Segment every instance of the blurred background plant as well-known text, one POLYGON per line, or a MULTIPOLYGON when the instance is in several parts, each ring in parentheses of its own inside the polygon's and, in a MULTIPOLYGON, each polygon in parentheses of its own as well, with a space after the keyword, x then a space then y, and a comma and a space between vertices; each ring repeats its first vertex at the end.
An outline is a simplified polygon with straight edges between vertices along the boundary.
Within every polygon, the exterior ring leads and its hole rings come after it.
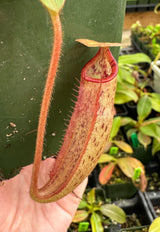
POLYGON ((138 159, 128 156, 128 154, 124 153, 119 153, 115 156, 114 156, 106 154, 102 154, 102 155, 100 158, 98 163, 101 164, 105 164, 105 165, 101 170, 99 176, 99 181, 101 185, 107 184, 115 172, 119 173, 119 177, 120 179, 122 175, 120 174, 122 173, 130 179, 136 187, 140 189, 143 193, 144 192, 147 186, 147 180, 145 174, 145 170, 144 166, 138 159), (118 167, 118 171, 117 169, 118 167))
POLYGON ((103 232, 104 230, 104 225, 108 226, 114 222, 119 223, 125 223, 126 221, 126 215, 124 211, 119 207, 113 204, 106 204, 102 199, 98 199, 98 193, 95 188, 94 188, 89 191, 89 192, 84 194, 82 199, 76 212, 72 222, 75 223, 79 223, 85 221, 89 222, 89 226, 91 227, 91 231, 94 232, 103 232))
POLYGON ((135 120, 130 117, 120 117, 121 122, 121 126, 123 126, 126 134, 129 140, 134 132, 135 134, 136 132, 139 143, 143 145, 145 149, 146 149, 148 145, 152 144, 152 155, 155 155, 156 152, 160 151, 160 117, 151 118, 147 119, 147 117, 150 113, 152 109, 152 105, 150 101, 147 96, 148 95, 144 95, 139 101, 137 105, 137 111, 138 115, 137 120, 135 120))

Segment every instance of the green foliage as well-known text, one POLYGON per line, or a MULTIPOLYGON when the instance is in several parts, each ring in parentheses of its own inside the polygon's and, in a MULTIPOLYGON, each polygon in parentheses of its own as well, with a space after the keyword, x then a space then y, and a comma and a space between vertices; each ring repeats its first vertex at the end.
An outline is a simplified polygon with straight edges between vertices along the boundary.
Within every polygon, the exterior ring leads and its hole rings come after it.
POLYGON ((126 142, 117 140, 116 137, 119 131, 121 124, 121 117, 114 117, 111 130, 110 135, 109 142, 110 140, 111 144, 114 144, 119 148, 124 151, 128 153, 132 153, 133 152, 132 147, 128 144, 126 142))
POLYGON ((155 124, 157 123, 150 123, 150 124, 143 126, 143 125, 139 127, 140 131, 144 134, 151 137, 156 138, 160 143, 160 127, 155 124))
POLYGON ((149 94, 144 94, 139 100, 137 104, 137 115, 138 113, 137 121, 133 119, 130 117, 120 117, 114 118, 113 125, 113 130, 111 134, 112 142, 112 143, 116 144, 119 148, 128 153, 129 153, 127 146, 122 144, 122 146, 121 147, 121 142, 115 141, 112 137, 116 135, 117 134, 113 132, 118 132, 121 126, 124 126, 126 129, 126 134, 129 139, 133 133, 137 133, 137 135, 140 145, 141 143, 144 147, 146 149, 148 145, 152 144, 152 152, 153 156, 156 152, 160 151, 160 117, 154 118, 146 119, 150 114, 152 109, 153 109, 159 112, 160 110, 160 95, 156 93, 151 93, 149 94))
POLYGON ((145 174, 145 170, 143 165, 140 161, 135 158, 131 157, 128 157, 127 154, 123 155, 125 154, 118 153, 116 157, 114 157, 111 155, 106 154, 102 154, 98 163, 100 164, 105 163, 106 165, 101 170, 99 176, 99 182, 103 185, 108 183, 108 182, 111 178, 113 174, 116 169, 116 166, 118 166, 122 173, 129 178, 130 178, 135 186, 140 188, 141 191, 145 191, 145 190, 147 186, 147 180, 145 174), (137 176, 136 171, 136 170, 140 170, 140 173, 138 179, 139 179, 139 183, 137 186, 137 177, 135 180, 135 176, 137 176))
POLYGON ((120 56, 119 58, 118 65, 119 69, 118 76, 118 80, 115 98, 115 104, 122 104, 131 101, 138 102, 141 97, 146 94, 153 96, 152 95, 152 94, 146 92, 145 86, 148 84, 147 73, 144 72, 138 65, 138 63, 146 62, 147 63, 151 63, 151 59, 146 55, 143 53, 136 53, 138 54, 124 55, 120 56), (139 77, 140 73, 144 77, 144 81, 139 81, 139 77))
POLYGON ((150 93, 150 98, 152 105, 152 109, 153 109, 158 112, 160 112, 160 94, 156 93, 152 93, 151 95, 150 93))
POLYGON ((159 151, 160 151, 160 144, 158 140, 156 139, 154 139, 153 141, 152 150, 153 155, 154 154, 159 151))
MULTIPOLYGON (((156 57, 160 50, 160 42, 159 44, 160 38, 160 24, 152 25, 148 25, 144 27, 142 26, 140 22, 136 22, 136 23, 132 25, 132 32, 137 34, 139 38, 152 53, 155 57, 156 57)), ((155 9, 158 9, 158 5, 157 8, 155 9)))
POLYGON ((133 153, 132 147, 128 144, 126 142, 122 141, 113 140, 112 143, 113 143, 123 151, 127 152, 125 153, 131 153, 129 154, 133 153))
POLYGON ((110 135, 110 140, 112 140, 117 134, 120 128, 121 124, 121 118, 119 117, 114 117, 111 130, 110 135))
POLYGON ((137 108, 138 115, 138 119, 140 122, 144 120, 151 112, 152 108, 152 104, 151 101, 147 95, 145 95, 141 97, 138 103, 137 108))
POLYGON ((119 223, 125 223, 126 221, 126 216, 124 211, 119 207, 115 205, 110 204, 106 204, 103 202, 99 200, 99 202, 97 199, 96 190, 97 189, 93 188, 86 194, 84 194, 83 198, 80 203, 77 211, 76 212, 72 222, 77 223, 81 222, 85 220, 89 221, 93 232, 98 232, 96 231, 102 232, 104 231, 104 227, 103 226, 104 222, 108 219, 111 221, 115 221, 119 223))
POLYGON ((112 220, 116 221, 120 223, 124 223, 125 222, 125 218, 126 216, 123 210, 117 206, 112 204, 106 204, 101 206, 101 211, 103 214, 104 215, 107 217, 112 218, 112 220))
POLYGON ((137 22, 133 24, 131 29, 133 30, 131 31, 138 33, 141 37, 144 36, 142 37, 148 36, 146 37, 152 41, 154 38, 158 37, 156 38, 160 38, 160 24, 152 25, 151 24, 144 27, 144 25, 143 27, 139 21, 137 21, 137 22))
POLYGON ((160 144, 159 146, 160 138, 160 117, 155 118, 151 118, 147 120, 146 119, 149 114, 151 110, 151 102, 147 95, 144 95, 140 100, 137 105, 137 110, 138 116, 137 121, 129 117, 121 117, 121 126, 125 126, 127 136, 130 138, 133 133, 137 133, 139 142, 145 147, 143 148, 147 148, 148 145, 152 143, 152 153, 153 155, 158 151, 160 150, 160 144), (152 142, 153 140, 153 144, 152 142))
POLYGON ((99 164, 102 163, 108 163, 114 161, 115 163, 117 159, 115 158, 111 155, 106 154, 102 154, 98 162, 99 164))
POLYGON ((124 55, 120 56, 119 59, 118 63, 119 67, 129 67, 138 68, 138 69, 139 71, 139 67, 136 66, 138 65, 135 65, 135 64, 143 62, 150 63, 151 61, 151 60, 146 54, 142 53, 134 53, 136 54, 124 55), (129 66, 132 64, 134 66, 129 66))
POLYGON ((150 137, 147 135, 146 135, 140 131, 138 134, 138 141, 143 145, 146 150, 147 148, 147 147, 150 143, 151 145, 152 139, 151 141, 151 137, 150 137))
MULTIPOLYGON (((140 102, 138 111, 142 111, 149 115, 149 114, 153 108, 156 112, 160 112, 160 94, 156 93, 151 93, 147 91, 146 87, 148 83, 147 74, 147 73, 142 70, 137 64, 138 63, 145 62, 150 64, 151 60, 148 56, 143 53, 136 53, 138 54, 124 55, 119 57, 118 65, 119 69, 118 76, 118 80, 115 98, 115 104, 121 104, 126 103, 132 101, 136 103, 140 102), (143 75, 144 79, 143 81, 139 80, 139 74, 143 75), (147 109, 145 110, 141 109, 142 104, 147 109), (148 108, 148 113, 147 111, 148 108)), ((146 116, 141 114, 142 120, 146 116)))
POLYGON ((52 11, 56 13, 58 13, 63 6, 65 2, 65 0, 40 0, 48 9, 48 10, 52 11))
MULTIPOLYGON (((145 149, 146 149, 148 145, 152 143, 152 153, 153 155, 158 151, 160 150, 160 144, 159 146, 160 140, 160 117, 154 118, 146 119, 150 114, 153 108, 156 111, 160 112, 160 94, 156 93, 148 93, 144 92, 139 99, 138 103, 137 104, 137 115, 138 113, 137 121, 129 117, 118 117, 118 119, 114 119, 116 123, 118 120, 118 131, 120 127, 121 126, 124 126, 126 129, 126 133, 128 138, 132 138, 131 137, 133 133, 137 133, 137 138, 138 136, 139 143, 143 145, 145 149), (121 125, 120 125, 119 127, 119 121, 121 125)), ((115 123, 114 128, 116 125, 115 123)))
POLYGON ((91 215, 90 219, 91 227, 93 232, 98 232, 96 231, 103 232, 104 230, 101 222, 101 218, 99 214, 95 212, 94 211, 91 215))

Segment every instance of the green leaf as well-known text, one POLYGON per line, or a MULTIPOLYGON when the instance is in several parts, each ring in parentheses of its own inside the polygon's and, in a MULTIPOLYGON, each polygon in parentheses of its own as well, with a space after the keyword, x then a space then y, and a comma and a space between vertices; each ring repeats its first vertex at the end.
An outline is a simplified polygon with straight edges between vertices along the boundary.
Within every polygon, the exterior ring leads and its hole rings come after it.
POLYGON ((112 161, 116 161, 116 159, 111 155, 106 154, 102 154, 98 162, 99 163, 107 163, 112 161))
POLYGON ((134 174, 134 169, 131 165, 132 159, 129 159, 129 157, 124 157, 126 158, 119 158, 117 162, 118 165, 121 170, 127 177, 132 178, 132 177, 134 174))
MULTIPOLYGON (((146 80, 142 82, 138 82, 138 88, 139 88, 143 91, 148 84, 149 80, 150 79, 146 79, 146 80)), ((142 69, 141 72, 144 77, 146 75, 146 71, 145 73, 142 69)))
POLYGON ((131 75, 127 75, 124 79, 127 83, 131 84, 131 85, 133 89, 133 85, 135 84, 135 78, 131 75))
POLYGON ((160 217, 159 217, 155 219, 152 223, 149 228, 149 232, 159 232, 160 230, 160 217))
POLYGON ((130 145, 123 141, 117 141, 113 140, 115 141, 111 141, 119 147, 119 148, 127 153, 133 153, 132 147, 130 145))
POLYGON ((135 79, 131 74, 131 72, 132 70, 129 71, 127 70, 123 67, 124 68, 120 67, 119 66, 118 76, 118 80, 120 76, 121 81, 125 81, 132 85, 132 88, 135 83, 135 79))
POLYGON ((160 117, 155 117, 157 118, 151 118, 147 120, 146 120, 140 125, 142 126, 148 124, 155 124, 160 126, 160 117))
POLYGON ((146 93, 145 95, 141 97, 137 105, 137 109, 138 117, 139 121, 143 121, 151 112, 152 108, 152 104, 150 100, 150 99, 146 93))
POLYGON ((116 92, 115 98, 114 99, 114 103, 118 105, 126 103, 130 101, 131 101, 131 98, 129 96, 122 94, 124 93, 116 92))
POLYGON ((134 64, 144 62, 151 63, 151 59, 148 57, 150 56, 148 56, 143 53, 135 53, 137 54, 125 55, 119 56, 118 64, 120 65, 123 64, 134 64))
POLYGON ((104 232, 104 230, 102 224, 101 218, 100 215, 96 214, 98 213, 93 212, 90 219, 91 224, 92 232, 98 232, 96 231, 100 232, 104 232))
POLYGON ((155 111, 160 112, 160 94, 154 93, 153 92, 150 96, 151 104, 152 102, 152 107, 155 111))
POLYGON ((95 203, 96 201, 95 192, 95 188, 93 188, 88 192, 87 197, 87 201, 91 204, 95 203))
POLYGON ((112 140, 112 138, 116 136, 120 128, 121 120, 122 119, 118 116, 119 117, 114 117, 111 130, 110 135, 110 140, 112 140))
POLYGON ((80 222, 84 220, 88 217, 89 213, 88 211, 84 210, 77 210, 72 221, 73 222, 75 223, 80 222))
POLYGON ((134 170, 135 168, 139 168, 139 167, 141 168, 143 173, 144 173, 144 167, 142 163, 138 160, 136 158, 130 157, 126 157, 122 158, 119 158, 117 162, 118 165, 121 170, 127 177, 132 178, 134 174, 134 170))
POLYGON ((131 83, 130 84, 127 80, 126 82, 126 77, 125 79, 123 75, 123 79, 121 76, 119 80, 118 78, 117 86, 116 90, 118 91, 119 90, 124 90, 124 91, 129 89, 134 90, 135 86, 131 83))
POLYGON ((127 130, 126 134, 128 138, 132 138, 131 137, 132 134, 137 132, 137 129, 136 128, 132 128, 128 130, 127 130))
POLYGON ((124 126, 128 124, 133 125, 137 124, 136 123, 136 121, 129 117, 121 117, 121 126, 124 126))
POLYGON ((156 153, 156 152, 160 151, 160 142, 156 139, 154 137, 153 141, 152 150, 152 155, 155 155, 156 153))
POLYGON ((150 96, 154 98, 158 98, 160 101, 160 93, 157 93, 154 92, 150 93, 150 96))
POLYGON ((81 200, 79 204, 78 209, 84 209, 84 208, 88 206, 86 205, 88 205, 86 201, 82 200, 81 200))
POLYGON ((58 13, 61 9, 63 6, 65 2, 65 0, 40 0, 48 9, 56 13, 58 13))
POLYGON ((138 96, 134 91, 130 89, 120 90, 119 89, 116 91, 115 100, 115 104, 120 104, 131 101, 137 102, 138 100, 138 96))
POLYGON ((152 141, 150 137, 146 135, 141 132, 139 132, 138 135, 138 141, 144 146, 145 150, 147 147, 152 141))
POLYGON ((160 142, 160 127, 155 124, 148 124, 150 125, 142 126, 139 128, 142 133, 144 134, 152 137, 155 138, 160 142))
POLYGON ((122 172, 128 177, 133 179, 132 180, 135 186, 139 188, 140 188, 141 191, 145 191, 145 190, 147 186, 147 180, 145 174, 145 170, 143 164, 137 159, 133 157, 127 157, 123 158, 119 158, 117 163, 122 172), (135 169, 140 170, 141 170, 140 177, 140 183, 138 183, 135 181, 134 181, 133 177, 135 173, 135 169))
POLYGON ((126 215, 124 211, 119 207, 113 204, 106 204, 101 206, 101 210, 102 214, 110 218, 110 219, 115 221, 119 223, 125 223, 126 221, 126 215))

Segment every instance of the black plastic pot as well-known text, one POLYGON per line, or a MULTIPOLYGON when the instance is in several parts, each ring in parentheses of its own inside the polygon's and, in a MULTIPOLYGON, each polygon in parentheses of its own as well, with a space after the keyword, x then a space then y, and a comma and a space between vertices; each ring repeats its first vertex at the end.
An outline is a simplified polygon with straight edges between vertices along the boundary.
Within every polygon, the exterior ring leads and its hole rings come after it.
POLYGON ((139 160, 144 164, 146 165, 147 164, 151 161, 152 161, 154 157, 152 155, 152 151, 151 153, 152 147, 153 146, 149 145, 146 150, 143 145, 139 144, 137 145, 136 143, 138 142, 135 142, 128 138, 126 134, 127 130, 125 127, 121 127, 121 131, 126 142, 132 146, 133 152, 132 157, 133 157, 139 160))
POLYGON ((157 163, 157 158, 159 158, 159 156, 156 156, 155 159, 156 160, 151 162, 144 168, 146 169, 146 173, 149 177, 150 179, 153 175, 153 178, 152 182, 155 183, 156 186, 153 189, 153 191, 150 187, 150 185, 149 181, 151 180, 148 180, 148 187, 144 193, 144 196, 154 219, 159 216, 160 216, 160 213, 158 216, 155 209, 157 206, 160 209, 160 176, 160 164, 158 161, 157 163), (153 173, 157 175, 158 175, 158 182, 157 180, 157 176, 154 180, 155 175, 154 176, 153 173))
MULTIPOLYGON (((144 232, 145 230, 144 229, 148 229, 149 226, 141 226, 137 227, 134 227, 126 229, 123 229, 119 231, 122 232, 130 232, 128 231, 133 232, 144 232)), ((147 230, 147 231, 148 231, 149 230, 147 230)))
POLYGON ((124 212, 125 211, 127 215, 131 215, 133 212, 137 214, 139 216, 141 224, 144 225, 150 225, 153 220, 154 219, 147 202, 142 192, 138 191, 136 195, 133 198, 129 199, 122 199, 118 201, 115 201, 115 204, 122 208, 123 208, 124 212))
POLYGON ((122 229, 121 228, 120 224, 116 224, 118 225, 112 225, 108 228, 104 228, 104 232, 118 232, 122 229))
POLYGON ((138 50, 134 47, 131 45, 130 46, 123 48, 120 50, 119 56, 123 55, 134 54, 138 52, 138 50))
MULTIPOLYGON (((133 198, 129 199, 122 199, 118 201, 115 201, 114 203, 123 209, 127 215, 132 215, 132 213, 136 213, 138 216, 142 225, 142 226, 127 228, 122 228, 119 224, 116 229, 115 227, 113 231, 114 232, 123 232, 127 231, 140 232, 140 229, 148 228, 149 226, 152 222, 154 218, 151 212, 147 202, 143 194, 139 190, 138 192, 133 198)), ((111 231, 109 230, 108 230, 109 232, 111 231)))
POLYGON ((125 106, 128 112, 128 116, 136 120, 137 118, 137 103, 136 103, 132 101, 131 102, 125 103, 125 106))
POLYGON ((156 160, 160 166, 160 151, 158 151, 155 155, 156 160))
POLYGON ((137 189, 133 184, 132 182, 126 182, 126 183, 110 184, 109 185, 107 184, 103 186, 101 187, 103 187, 105 191, 106 197, 111 199, 112 200, 126 199, 131 198, 137 193, 137 189))
POLYGON ((98 166, 98 164, 90 174, 88 178, 88 182, 87 186, 88 188, 99 187, 99 183, 98 179, 99 171, 100 171, 98 166))
POLYGON ((122 104, 120 105, 116 104, 114 105, 116 112, 116 116, 128 116, 128 111, 125 105, 126 104, 122 104))
POLYGON ((145 166, 146 174, 148 177, 148 185, 146 191, 147 192, 153 192, 155 195, 157 191, 160 191, 160 165, 157 161, 156 156, 154 161, 150 162, 145 166))
POLYGON ((141 146, 136 147, 132 147, 133 149, 133 154, 132 156, 137 159, 141 161, 142 163, 146 165, 147 164, 154 159, 153 158, 151 151, 152 147, 153 146, 148 146, 146 150, 145 150, 143 146, 139 145, 141 146))
POLYGON ((148 204, 150 211, 151 212, 154 219, 158 217, 160 217, 160 212, 156 212, 156 209, 160 209, 160 191, 155 191, 157 192, 146 192, 145 191, 144 196, 148 204))
MULTIPOLYGON (((106 195, 104 189, 100 187, 99 187, 95 188, 95 190, 96 202, 99 202, 106 203, 106 195)), ((91 189, 92 188, 88 188, 88 185, 86 191, 85 189, 85 194, 87 194, 91 189)))
MULTIPOLYGON (((121 228, 119 224, 115 225, 112 225, 108 228, 104 228, 104 232, 120 232, 121 228)), ((81 232, 86 232, 84 231, 88 232, 92 232, 92 230, 90 229, 86 231, 85 229, 85 231, 81 230, 81 232)), ((74 231, 70 228, 69 227, 68 232, 72 232, 74 231)))
MULTIPOLYGON (((110 228, 104 228, 104 232, 119 232, 132 231, 137 232, 136 229, 145 228, 145 226, 146 226, 150 225, 154 218, 151 212, 147 202, 143 194, 139 191, 138 191, 133 198, 127 199, 123 199, 116 201, 112 202, 123 209, 127 215, 132 215, 132 213, 133 213, 137 214, 140 221, 142 225, 141 227, 137 227, 124 229, 120 224, 114 224, 110 226, 108 227, 110 228)), ((70 227, 70 230, 69 228, 68 232, 73 232, 70 227)), ((86 231, 89 232, 91 232, 91 230, 86 231)))
MULTIPOLYGON (((155 6, 156 6, 156 5, 155 1, 149 0, 134 0, 132 1, 127 1, 126 12, 135 12, 139 11, 137 12, 141 11, 139 12, 148 11, 153 11, 155 6)), ((158 0, 157 0, 157 2, 158 4, 158 0)))
MULTIPOLYGON (((156 205, 160 210, 160 163, 158 162, 157 161, 157 156, 156 156, 154 161, 150 162, 149 164, 145 166, 146 172, 146 173, 148 176, 148 186, 145 192, 144 193, 144 197, 147 203, 151 213, 154 219, 158 216, 157 215, 155 209, 156 205), (153 184, 151 185, 150 186, 150 182, 151 180, 153 184), (153 188, 149 187, 152 186, 155 185, 155 187, 153 188), (158 180, 157 178, 158 175, 158 180), (156 177, 155 175, 156 173, 156 177)), ((160 214, 159 215, 160 217, 160 214)))

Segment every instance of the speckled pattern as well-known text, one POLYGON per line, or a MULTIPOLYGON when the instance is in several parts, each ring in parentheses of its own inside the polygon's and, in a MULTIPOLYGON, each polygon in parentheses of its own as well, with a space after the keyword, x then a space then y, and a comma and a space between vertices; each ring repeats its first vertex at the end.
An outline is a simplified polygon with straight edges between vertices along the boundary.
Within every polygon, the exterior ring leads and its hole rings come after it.
POLYGON ((112 124, 114 100, 117 79, 115 73, 113 73, 113 68, 116 64, 107 48, 102 48, 103 52, 99 51, 97 55, 86 65, 82 71, 83 74, 80 85, 78 98, 65 136, 64 141, 50 176, 50 181, 39 191, 44 195, 51 199, 48 201, 56 201, 73 190, 89 175, 96 165, 100 156, 101 155, 106 144, 109 136, 112 124), (98 79, 96 79, 96 73, 97 73, 98 79), (104 72, 107 73, 104 77, 104 72), (99 78, 100 73, 102 78, 99 78), (95 75, 90 76, 91 74, 95 75))

